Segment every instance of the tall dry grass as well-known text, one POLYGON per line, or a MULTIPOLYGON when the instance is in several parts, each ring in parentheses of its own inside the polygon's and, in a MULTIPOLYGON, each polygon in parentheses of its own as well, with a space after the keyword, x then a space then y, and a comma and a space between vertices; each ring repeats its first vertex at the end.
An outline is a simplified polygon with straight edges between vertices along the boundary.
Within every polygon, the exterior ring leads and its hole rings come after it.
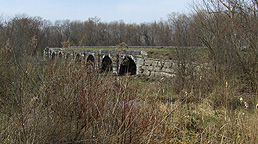
POLYGON ((173 90, 178 87, 173 83, 177 80, 170 78, 165 78, 153 80, 148 80, 126 76, 121 77, 103 76, 99 75, 97 70, 93 67, 82 64, 78 64, 75 60, 66 60, 59 58, 52 60, 44 59, 40 57, 27 56, 17 60, 9 47, 1 48, 0 83, 0 100, 1 104, 0 119, 0 142, 3 143, 257 143, 258 127, 257 128, 258 116, 258 112, 256 108, 257 94, 253 93, 242 92, 244 85, 235 79, 229 80, 216 80, 209 71, 209 69, 203 70, 197 75, 190 80, 186 79, 186 86, 179 92, 173 90), (249 104, 248 108, 239 100, 241 96, 244 102, 249 104))
POLYGON ((95 68, 90 66, 78 64, 74 60, 66 61, 59 59, 52 61, 46 60, 42 61, 30 56, 23 58, 19 64, 14 66, 15 68, 10 67, 9 62, 12 58, 8 60, 4 56, 12 52, 5 49, 6 53, 1 53, 1 63, 6 64, 1 66, 2 75, 1 76, 1 83, 5 84, 1 89, 1 126, 0 139, 1 143, 143 143, 150 140, 154 136, 153 132, 161 122, 161 114, 154 104, 150 105, 143 100, 138 98, 137 90, 130 88, 130 77, 122 77, 100 76, 95 68))

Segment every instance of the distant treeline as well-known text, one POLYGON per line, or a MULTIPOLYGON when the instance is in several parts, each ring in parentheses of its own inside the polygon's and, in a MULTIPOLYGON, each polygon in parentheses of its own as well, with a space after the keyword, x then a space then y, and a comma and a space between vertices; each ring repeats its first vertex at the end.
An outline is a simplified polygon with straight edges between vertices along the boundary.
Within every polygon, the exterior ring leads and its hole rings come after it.
POLYGON ((42 19, 41 17, 32 17, 24 15, 18 15, 10 19, 0 18, 0 47, 9 46, 18 53, 21 53, 25 51, 34 53, 38 51, 42 51, 45 47, 63 47, 62 42, 66 42, 69 41, 70 46, 114 46, 124 41, 129 46, 196 46, 200 45, 194 24, 194 17, 190 15, 174 13, 169 15, 167 20, 156 21, 147 23, 135 24, 127 24, 121 20, 107 23, 102 21, 97 17, 91 18, 85 21, 58 20, 54 22, 42 19))
POLYGON ((218 57, 213 59, 218 60, 227 57, 232 57, 231 53, 235 54, 234 50, 246 48, 250 50, 256 49, 257 45, 257 32, 258 34, 257 12, 258 2, 254 2, 238 0, 225 2, 218 0, 203 0, 203 2, 192 6, 193 12, 189 14, 175 13, 169 14, 166 20, 155 21, 138 24, 125 23, 124 21, 103 22, 97 17, 82 21, 58 20, 54 22, 38 17, 32 17, 24 15, 18 15, 8 19, 0 15, 0 48, 9 47, 16 53, 20 54, 24 52, 35 54, 37 52, 42 52, 45 47, 61 47, 68 42, 72 46, 115 46, 123 41, 129 46, 203 46, 207 47, 213 57, 218 57), (223 56, 229 53, 229 56, 223 56))

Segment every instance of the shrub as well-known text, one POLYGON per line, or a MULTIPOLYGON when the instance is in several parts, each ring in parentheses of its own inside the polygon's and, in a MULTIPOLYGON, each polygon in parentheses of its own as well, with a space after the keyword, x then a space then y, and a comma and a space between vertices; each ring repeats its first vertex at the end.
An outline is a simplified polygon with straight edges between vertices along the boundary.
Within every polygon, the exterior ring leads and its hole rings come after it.
POLYGON ((122 77, 100 76, 97 71, 93 67, 77 64, 72 61, 65 61, 57 59, 42 66, 39 63, 26 61, 21 65, 25 68, 14 72, 20 77, 16 82, 22 84, 17 84, 15 89, 18 89, 14 93, 14 97, 19 97, 18 101, 18 106, 8 105, 8 106, 19 110, 12 112, 9 116, 1 111, 1 142, 6 143, 73 143, 79 143, 83 142, 88 143, 135 143, 147 141, 151 138, 152 132, 160 122, 161 116, 155 104, 151 105, 147 104, 142 100, 137 98, 138 94, 136 90, 130 88, 130 77, 122 77))

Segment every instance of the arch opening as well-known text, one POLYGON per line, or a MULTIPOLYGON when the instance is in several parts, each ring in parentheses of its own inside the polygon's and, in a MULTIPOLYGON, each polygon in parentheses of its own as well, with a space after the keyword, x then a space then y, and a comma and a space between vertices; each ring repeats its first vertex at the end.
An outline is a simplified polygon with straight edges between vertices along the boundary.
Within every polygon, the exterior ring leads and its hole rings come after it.
POLYGON ((86 60, 86 65, 89 66, 93 67, 95 63, 95 59, 93 55, 89 55, 86 60))
POLYGON ((62 58, 62 52, 59 52, 59 58, 62 58))
POLYGON ((69 59, 71 54, 69 53, 67 53, 65 57, 67 59, 69 59))
POLYGON ((95 61, 95 59, 93 55, 89 55, 86 61, 89 63, 94 63, 95 61))
POLYGON ((55 52, 52 52, 52 59, 55 59, 56 56, 55 52))
POLYGON ((121 64, 120 65, 119 74, 120 76, 123 75, 127 74, 134 75, 136 74, 136 65, 134 61, 128 56, 126 56, 123 60, 121 64))
POLYGON ((107 56, 105 56, 102 61, 101 72, 101 73, 106 72, 112 72, 112 60, 107 56))
POLYGON ((76 61, 74 62, 79 63, 83 62, 82 61, 82 57, 79 52, 76 56, 76 61))

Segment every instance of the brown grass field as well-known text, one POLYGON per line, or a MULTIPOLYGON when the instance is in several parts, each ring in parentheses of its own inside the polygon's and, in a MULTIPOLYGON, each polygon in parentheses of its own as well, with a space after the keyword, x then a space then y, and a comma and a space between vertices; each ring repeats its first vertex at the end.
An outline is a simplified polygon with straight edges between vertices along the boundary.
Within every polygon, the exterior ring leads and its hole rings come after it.
POLYGON ((248 143, 253 144, 258 142, 258 127, 257 90, 250 90, 248 83, 240 83, 241 75, 235 75, 228 79, 219 79, 213 74, 212 69, 203 67, 203 70, 190 79, 186 78, 186 82, 183 89, 179 89, 180 82, 180 78, 176 77, 156 77, 134 76, 113 77, 109 76, 100 76, 97 70, 84 64, 77 64, 72 60, 50 60, 39 57, 28 56, 21 59, 17 64, 11 55, 12 51, 6 48, 1 50, 0 57, 0 95, 0 143, 113 143, 204 143, 248 143))

